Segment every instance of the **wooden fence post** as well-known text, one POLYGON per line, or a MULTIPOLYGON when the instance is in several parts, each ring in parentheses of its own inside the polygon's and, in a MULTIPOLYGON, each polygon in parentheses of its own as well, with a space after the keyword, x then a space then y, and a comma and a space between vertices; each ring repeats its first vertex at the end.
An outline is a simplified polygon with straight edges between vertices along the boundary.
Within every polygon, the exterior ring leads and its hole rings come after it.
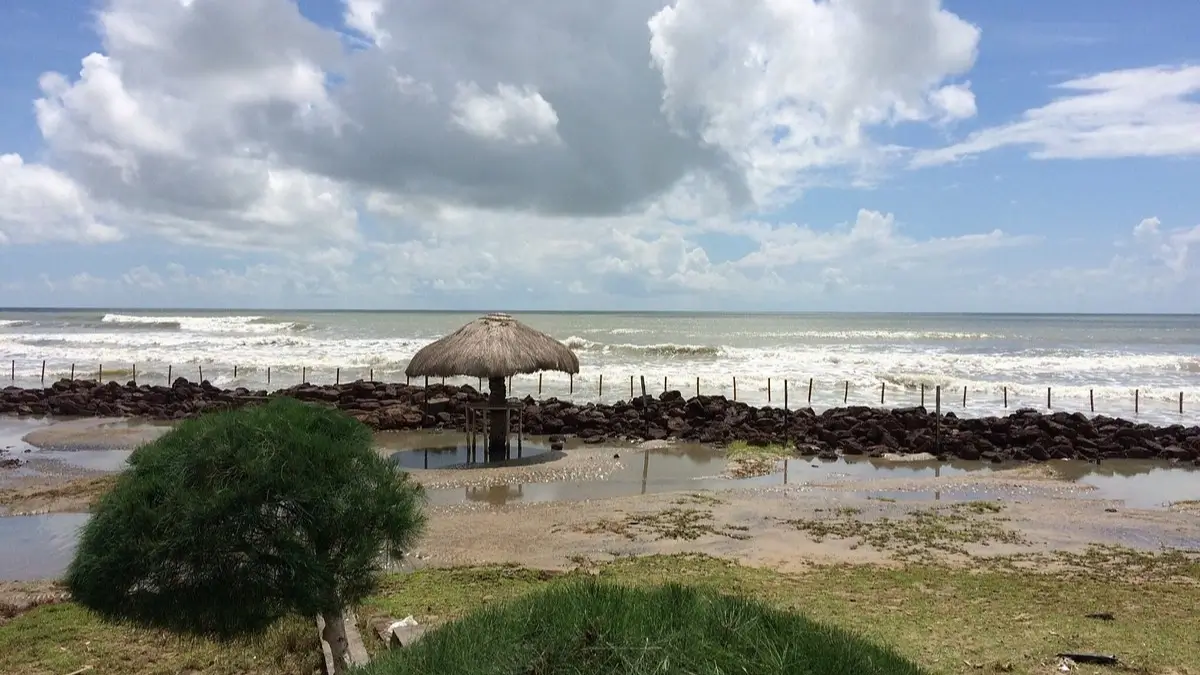
POLYGON ((267 384, 270 385, 271 383, 271 366, 267 366, 267 384))
POLYGON ((1135 415, 1139 413, 1140 407, 1140 390, 1135 389, 1135 415))
POLYGON ((1048 410, 1052 408, 1051 387, 1047 387, 1047 402, 1046 406, 1048 410))
POLYGON ((538 381, 538 392, 539 398, 542 394, 543 388, 543 374, 539 372, 538 381))
POLYGON ((202 365, 198 365, 198 369, 199 381, 203 383, 204 379, 202 365))
POLYGON ((881 382, 881 394, 880 401, 881 407, 885 402, 886 382, 881 382))
POLYGON ((967 396, 967 389, 968 389, 966 385, 964 385, 963 392, 962 408, 966 408, 967 402, 966 404, 967 396))
POLYGON ((572 373, 570 374, 569 375, 569 394, 573 396, 573 391, 574 387, 573 386, 574 374, 572 373))
POLYGON ((132 365, 132 380, 135 384, 136 386, 137 374, 136 363, 135 363, 133 364, 132 365))
POLYGON ((602 372, 599 376, 598 393, 598 397, 603 398, 603 376, 602 372))
POLYGON ((238 366, 235 364, 233 368, 233 377, 236 378, 238 377, 238 366))
POLYGON ((10 380, 15 381, 15 359, 12 359, 10 366, 10 380))
POLYGON ((172 382, 172 368, 173 368, 171 364, 169 364, 168 367, 167 381, 167 385, 170 386, 172 382))
POLYGON ((42 360, 41 375, 41 381, 44 385, 45 379, 45 369, 46 363, 45 359, 42 360))
POLYGON ((935 385, 935 449, 938 455, 940 453, 940 418, 941 404, 940 385, 935 385))
POLYGON ((631 401, 634 397, 634 377, 636 376, 630 375, 630 399, 631 401))
POLYGON ((1095 409, 1094 404, 1094 390, 1089 388, 1089 404, 1090 412, 1094 413, 1095 409))
POLYGON ((768 403, 770 403, 772 399, 772 382, 771 378, 767 378, 767 393, 768 403))
POLYGON ((696 396, 699 397, 700 395, 700 378, 698 375, 696 378, 696 396))
POLYGON ((1179 414, 1182 415, 1184 411, 1183 407, 1184 393, 1183 391, 1179 391, 1179 414))
POLYGON ((848 379, 845 383, 844 394, 844 402, 843 400, 844 406, 848 401, 848 392, 849 384, 848 379))
POLYGON ((808 384, 808 391, 807 402, 811 407, 813 388, 813 378, 810 377, 808 384))
POLYGON ((369 374, 368 379, 370 382, 374 382, 373 367, 369 367, 369 374))
POLYGON ((75 365, 73 362, 70 367, 70 377, 71 381, 75 381, 75 365))
POLYGON ((1008 407, 1008 397, 1007 386, 1003 386, 1003 406, 1006 410, 1008 407))
POLYGON ((925 387, 924 383, 920 383, 920 406, 924 408, 925 402, 925 387))
POLYGON ((663 393, 666 393, 668 389, 668 376, 664 376, 663 381, 663 393))
POLYGON ((306 375, 306 367, 302 365, 302 369, 301 382, 302 384, 306 383, 307 378, 306 375))
POLYGON ((102 374, 103 373, 102 364, 98 364, 98 384, 102 384, 103 383, 102 374))
POLYGON ((735 375, 732 379, 733 389, 733 401, 736 402, 737 400, 737 379, 735 375))
MULTIPOLYGON (((335 368, 335 386, 340 384, 340 367, 335 368)), ((235 378, 236 376, 236 370, 235 372, 235 378)))

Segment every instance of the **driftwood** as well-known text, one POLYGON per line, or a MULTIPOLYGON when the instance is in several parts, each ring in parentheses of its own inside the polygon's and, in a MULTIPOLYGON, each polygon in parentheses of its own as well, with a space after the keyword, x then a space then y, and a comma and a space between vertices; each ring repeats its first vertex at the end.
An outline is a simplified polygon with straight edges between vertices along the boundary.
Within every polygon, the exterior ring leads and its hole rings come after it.
POLYGON ((1060 653, 1056 655, 1059 658, 1068 659, 1076 663, 1082 663, 1102 665, 1116 665, 1119 663, 1118 658, 1114 655, 1110 655, 1086 653, 1060 653))

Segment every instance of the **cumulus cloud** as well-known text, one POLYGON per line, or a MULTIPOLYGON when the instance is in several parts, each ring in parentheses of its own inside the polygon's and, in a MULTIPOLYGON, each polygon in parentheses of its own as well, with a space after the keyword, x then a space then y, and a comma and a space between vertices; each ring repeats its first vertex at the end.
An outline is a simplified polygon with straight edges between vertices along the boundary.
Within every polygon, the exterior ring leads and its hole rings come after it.
POLYGON ((1027 147, 1034 159, 1072 159, 1181 156, 1200 154, 1200 103, 1194 99, 1200 88, 1200 66, 1177 67, 1159 66, 1106 72, 1062 82, 1055 87, 1064 93, 1049 104, 1026 111, 1020 120, 976 131, 961 142, 943 148, 917 152, 911 163, 917 167, 945 164, 1007 146, 1027 147))
POLYGON ((112 242, 122 238, 121 232, 116 228, 99 221, 93 213, 93 206, 85 193, 69 176, 45 166, 25 163, 19 154, 0 155, 0 244, 24 244, 57 241, 80 241, 90 243, 112 242))

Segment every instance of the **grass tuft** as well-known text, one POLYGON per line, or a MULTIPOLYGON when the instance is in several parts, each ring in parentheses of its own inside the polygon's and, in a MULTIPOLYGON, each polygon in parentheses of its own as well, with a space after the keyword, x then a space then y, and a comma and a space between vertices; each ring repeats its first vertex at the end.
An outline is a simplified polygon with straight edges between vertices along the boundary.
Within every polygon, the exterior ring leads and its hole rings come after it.
POLYGON ((599 581, 574 579, 513 601, 494 605, 432 631, 413 648, 389 652, 360 671, 365 675, 430 675, 448 673, 464 675, 535 675, 558 673, 629 675, 648 673, 754 673, 758 675, 805 673, 824 675, 916 674, 927 672, 886 648, 881 648, 843 630, 815 623, 796 613, 782 611, 751 600, 719 594, 711 590, 673 584, 652 588, 633 588, 599 581))

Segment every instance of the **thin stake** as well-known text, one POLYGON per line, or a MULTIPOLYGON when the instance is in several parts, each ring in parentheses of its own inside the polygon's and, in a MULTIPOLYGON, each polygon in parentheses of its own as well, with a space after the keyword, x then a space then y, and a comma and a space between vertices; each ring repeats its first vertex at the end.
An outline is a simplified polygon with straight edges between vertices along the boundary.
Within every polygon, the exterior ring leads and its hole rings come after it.
POLYGON ((169 364, 168 368, 167 381, 168 385, 170 385, 172 381, 172 365, 169 364))
POLYGON ((75 381, 75 365, 76 364, 72 363, 70 369, 70 377, 71 381, 75 381))
POLYGON ((772 399, 772 383, 771 378, 767 378, 767 389, 768 403, 770 403, 772 399))
POLYGON ((1184 392, 1180 390, 1179 395, 1179 414, 1182 415, 1184 410, 1183 411, 1183 406, 1184 392))
POLYGON ((808 384, 808 392, 807 401, 810 406, 812 401, 813 385, 813 378, 810 378, 808 384))
POLYGON ((880 402, 881 406, 884 405, 885 399, 886 386, 886 382, 881 382, 881 393, 880 402))
POLYGON ((101 384, 103 383, 102 374, 103 370, 102 368, 102 364, 98 364, 98 383, 101 384))
POLYGON ((233 368, 233 377, 236 379, 238 376, 238 366, 235 364, 233 368))
POLYGON ((598 389, 598 397, 603 398, 603 376, 602 372, 599 376, 598 389))
POLYGON ((267 384, 270 385, 271 381, 271 366, 267 366, 267 384))
POLYGON ((938 454, 940 454, 940 418, 941 404, 940 385, 935 386, 935 448, 938 454))
POLYGON ((967 386, 964 385, 963 392, 962 407, 964 408, 966 407, 967 391, 967 386))
POLYGON ((732 380, 733 386, 733 401, 736 402, 737 400, 737 379, 735 375, 732 380))
POLYGON ((663 393, 666 393, 668 389, 668 377, 664 375, 663 382, 663 393))
MULTIPOLYGON (((513 390, 513 377, 509 375, 507 390, 510 395, 513 390)), ((443 383, 444 385, 444 381, 443 379, 443 383)))
POLYGON ((335 385, 339 385, 340 383, 340 367, 335 368, 335 385))
POLYGON ((15 382, 15 359, 12 358, 10 368, 10 379, 15 382))
POLYGON ((539 398, 542 394, 543 388, 543 374, 539 372, 538 379, 538 392, 539 398))
POLYGON ((696 396, 699 397, 700 395, 700 377, 696 377, 696 396))
POLYGON ((1089 389, 1089 405, 1090 411, 1094 413, 1095 410, 1094 405, 1094 390, 1089 389))
POLYGON ((1140 390, 1135 389, 1135 415, 1138 414, 1140 407, 1140 390))
POLYGON ((198 366, 198 369, 199 379, 201 383, 204 381, 202 366, 198 366))
POLYGON ((923 408, 925 404, 925 387, 924 383, 920 383, 920 404, 923 408))
POLYGON ((844 395, 844 403, 845 405, 848 401, 848 394, 849 382, 847 381, 845 382, 844 395))
POLYGON ((444 387, 445 384, 445 376, 441 377, 441 383, 444 387))
POLYGON ((784 381, 784 406, 785 414, 789 407, 789 392, 788 381, 786 378, 784 381))
POLYGON ((1046 397, 1047 402, 1046 406, 1048 410, 1049 409, 1052 408, 1051 401, 1052 403, 1051 396, 1051 387, 1047 387, 1047 399, 1046 397))
POLYGON ((573 395, 573 391, 574 387, 573 385, 574 379, 574 374, 572 373, 570 374, 569 375, 569 395, 573 395))
POLYGON ((373 367, 369 368, 369 380, 370 382, 374 382, 373 367))
POLYGON ((1008 406, 1008 399, 1007 386, 1003 386, 1003 405, 1006 410, 1008 406))
POLYGON ((306 367, 302 366, 302 370, 301 383, 306 383, 307 377, 307 372, 306 367))
POLYGON ((634 377, 632 374, 630 377, 630 399, 631 401, 634 397, 634 377))
POLYGON ((133 364, 132 365, 132 380, 135 384, 136 386, 137 374, 136 363, 135 363, 133 364))
POLYGON ((45 380, 45 370, 46 362, 43 358, 41 372, 41 380, 43 384, 45 380))

